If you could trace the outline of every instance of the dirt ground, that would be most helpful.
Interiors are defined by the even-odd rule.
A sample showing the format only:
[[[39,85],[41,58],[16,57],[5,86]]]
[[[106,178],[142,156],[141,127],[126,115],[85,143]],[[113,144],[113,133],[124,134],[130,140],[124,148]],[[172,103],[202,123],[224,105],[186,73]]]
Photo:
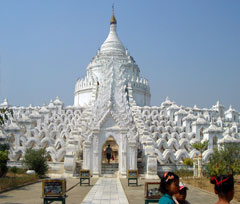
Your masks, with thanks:
[[[210,192],[214,193],[214,184],[213,186],[210,182],[210,179],[205,177],[201,178],[193,178],[189,177],[187,178],[183,178],[181,179],[184,183],[189,184],[193,186],[197,187]],[[240,202],[240,175],[234,177],[235,181],[235,182],[234,191],[235,189],[234,199],[239,202]]]
[[[0,194],[0,203],[3,204],[41,204],[43,203],[42,192],[42,184],[43,183],[39,182],[37,183],[19,188],[6,192]],[[91,186],[85,185],[80,186],[79,184],[67,193],[67,196],[66,203],[71,204],[80,204],[90,190],[96,182],[99,179],[95,178],[91,179]],[[67,189],[71,188],[71,187],[76,185],[79,181],[79,179],[75,178],[68,178],[67,181]]]

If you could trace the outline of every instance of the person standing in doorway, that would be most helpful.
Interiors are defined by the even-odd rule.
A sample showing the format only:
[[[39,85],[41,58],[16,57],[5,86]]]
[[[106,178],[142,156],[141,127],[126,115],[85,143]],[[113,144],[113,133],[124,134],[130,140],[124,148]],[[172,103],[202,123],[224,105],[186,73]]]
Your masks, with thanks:
[[[109,165],[110,163],[110,161],[112,152],[112,148],[110,147],[110,143],[106,149],[106,155],[108,162]]]

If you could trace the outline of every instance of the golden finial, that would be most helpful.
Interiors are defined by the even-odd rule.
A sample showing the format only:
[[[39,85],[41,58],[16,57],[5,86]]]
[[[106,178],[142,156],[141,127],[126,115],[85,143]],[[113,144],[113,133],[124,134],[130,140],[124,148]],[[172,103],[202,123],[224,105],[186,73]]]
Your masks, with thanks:
[[[114,3],[112,6],[112,16],[110,22],[110,24],[117,24],[117,21],[114,15]]]

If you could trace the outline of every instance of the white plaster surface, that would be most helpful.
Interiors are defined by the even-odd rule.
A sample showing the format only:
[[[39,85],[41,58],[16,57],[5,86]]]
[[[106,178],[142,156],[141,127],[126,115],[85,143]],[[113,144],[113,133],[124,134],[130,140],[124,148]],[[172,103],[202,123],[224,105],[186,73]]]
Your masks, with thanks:
[[[117,178],[100,178],[87,195],[83,201],[82,204],[127,204],[129,203],[126,196],[121,184],[120,180]]]

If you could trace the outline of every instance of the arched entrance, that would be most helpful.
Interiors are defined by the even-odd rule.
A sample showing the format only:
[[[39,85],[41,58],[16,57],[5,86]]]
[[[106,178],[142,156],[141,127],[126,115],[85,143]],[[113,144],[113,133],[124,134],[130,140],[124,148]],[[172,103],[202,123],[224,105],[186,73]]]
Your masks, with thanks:
[[[216,134],[213,138],[213,149],[216,149],[217,147],[218,136],[217,138]]]
[[[119,164],[118,166],[119,161],[119,157],[118,153],[119,149],[118,145],[115,139],[111,136],[109,136],[105,142],[102,147],[102,159],[101,164],[102,168],[101,170],[101,174],[113,174],[118,171],[118,170]],[[107,148],[110,147],[112,149],[111,154],[110,164],[109,162],[108,164],[107,153]]]
[[[111,136],[109,136],[107,140],[105,142],[102,147],[102,164],[107,164],[108,162],[106,154],[106,150],[109,144],[111,148],[112,149],[112,153],[111,157],[110,162],[111,163],[115,164],[118,163],[118,150],[119,148],[117,144],[115,139]]]
[[[203,131],[204,133],[204,128],[202,127],[200,131],[200,141],[203,140],[204,135]]]

